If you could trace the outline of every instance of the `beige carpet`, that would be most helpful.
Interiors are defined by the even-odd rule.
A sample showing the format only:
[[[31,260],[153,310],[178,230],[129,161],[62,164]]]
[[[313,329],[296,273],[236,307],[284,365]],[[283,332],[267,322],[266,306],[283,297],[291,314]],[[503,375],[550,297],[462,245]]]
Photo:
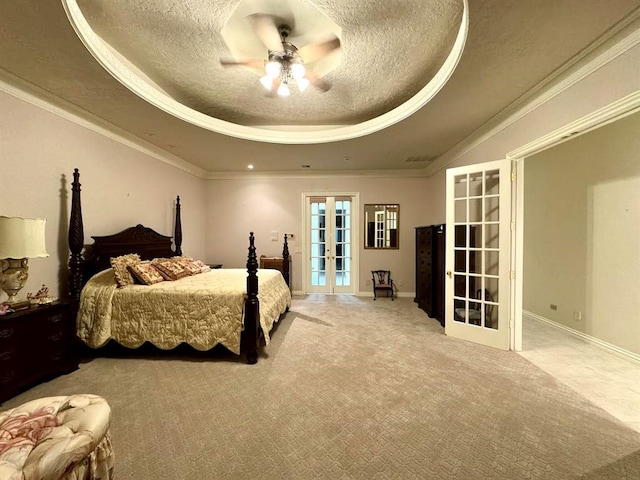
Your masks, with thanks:
[[[118,479],[445,479],[529,479],[640,479],[640,435],[516,354],[478,346],[446,337],[438,323],[421,312],[410,299],[381,299],[315,296],[295,299],[291,310],[282,320],[256,366],[250,366],[223,352],[201,354],[164,352],[87,360],[76,372],[40,385],[3,404],[3,410],[37,397],[85,392],[103,395],[112,407],[112,431]]]

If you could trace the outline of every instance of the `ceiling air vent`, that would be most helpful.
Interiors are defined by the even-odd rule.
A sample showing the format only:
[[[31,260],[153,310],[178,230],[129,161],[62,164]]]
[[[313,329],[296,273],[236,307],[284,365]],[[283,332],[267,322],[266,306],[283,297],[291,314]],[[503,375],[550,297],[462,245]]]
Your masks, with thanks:
[[[431,162],[436,158],[433,156],[410,156],[404,161],[407,163],[422,163],[426,164]]]

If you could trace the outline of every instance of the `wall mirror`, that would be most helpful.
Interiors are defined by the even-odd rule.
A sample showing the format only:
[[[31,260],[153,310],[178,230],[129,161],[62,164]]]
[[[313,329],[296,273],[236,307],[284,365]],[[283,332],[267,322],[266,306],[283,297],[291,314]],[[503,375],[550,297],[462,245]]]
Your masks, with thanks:
[[[367,249],[399,249],[399,204],[365,204],[364,209],[365,228],[364,241],[364,247]]]

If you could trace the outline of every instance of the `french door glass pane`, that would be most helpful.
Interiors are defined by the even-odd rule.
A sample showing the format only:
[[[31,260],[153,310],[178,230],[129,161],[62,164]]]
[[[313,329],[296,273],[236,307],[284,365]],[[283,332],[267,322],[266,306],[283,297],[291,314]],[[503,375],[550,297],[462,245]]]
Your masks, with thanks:
[[[325,285],[326,279],[325,271],[326,269],[326,261],[325,257],[326,253],[326,228],[325,230],[326,222],[325,214],[326,210],[326,203],[321,200],[316,201],[312,201],[310,206],[311,214],[311,284],[314,286],[320,286]]]
[[[485,200],[485,204],[484,221],[495,222],[499,222],[500,218],[499,213],[499,197],[486,197]]]
[[[467,175],[465,174],[455,176],[454,181],[454,198],[460,198],[467,197]]]
[[[485,251],[485,255],[484,272],[487,275],[493,275],[497,276],[499,272],[499,251]]]
[[[457,223],[463,223],[467,221],[467,202],[466,198],[462,199],[455,200],[454,207],[454,217],[455,217],[454,221]]]
[[[499,170],[493,170],[485,172],[485,195],[497,195],[500,193],[499,184]]]

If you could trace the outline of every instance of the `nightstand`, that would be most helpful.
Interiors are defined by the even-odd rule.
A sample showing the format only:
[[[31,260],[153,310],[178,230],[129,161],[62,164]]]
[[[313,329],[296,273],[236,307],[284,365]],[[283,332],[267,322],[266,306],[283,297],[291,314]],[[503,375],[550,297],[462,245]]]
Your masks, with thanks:
[[[78,369],[79,357],[76,347],[76,331],[72,305],[69,301],[57,301],[50,304],[35,306],[6,315],[0,316],[0,403],[30,386],[49,378]]]
[[[283,257],[269,257],[262,255],[259,259],[259,269],[272,269],[279,270],[283,275],[288,285],[291,286],[291,257],[288,258],[287,270],[285,273],[285,262]]]

